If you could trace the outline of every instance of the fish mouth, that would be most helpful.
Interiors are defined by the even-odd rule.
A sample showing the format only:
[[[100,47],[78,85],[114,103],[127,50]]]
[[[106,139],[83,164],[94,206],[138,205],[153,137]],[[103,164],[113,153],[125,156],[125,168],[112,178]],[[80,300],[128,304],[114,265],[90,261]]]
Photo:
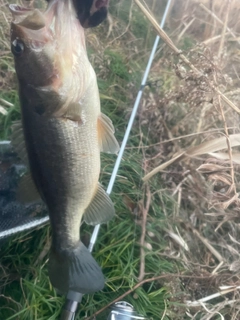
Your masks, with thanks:
[[[32,11],[33,9],[28,8],[20,6],[21,5],[14,4],[10,4],[9,7],[9,9],[14,15],[19,16],[24,14],[25,15]]]
[[[51,85],[55,91],[62,89],[59,95],[66,97],[70,83],[74,83],[76,88],[79,86],[76,79],[82,79],[82,73],[79,66],[83,65],[87,63],[84,30],[76,17],[76,12],[71,0],[50,0],[45,11],[41,12],[40,10],[33,8],[28,8],[14,4],[10,4],[9,8],[12,14],[11,33],[11,47],[15,63],[22,78],[25,71],[20,69],[27,60],[36,61],[35,65],[30,66],[35,70],[38,69],[47,73],[47,85]],[[37,84],[33,87],[42,87],[46,90],[45,85],[38,85],[40,81],[36,81]],[[50,68],[45,68],[47,64]]]
[[[25,13],[27,14],[28,13],[31,11],[32,11],[32,9],[20,6],[16,4],[10,4],[9,7],[10,11],[14,14],[19,15],[21,15]]]
[[[41,50],[43,47],[51,38],[50,34],[46,30],[46,19],[43,13],[37,9],[28,8],[14,4],[9,4],[9,10],[11,11],[13,18],[11,25],[11,37],[12,43],[18,39],[20,39],[25,42],[28,43],[32,50]]]
[[[13,17],[13,19],[12,23],[21,27],[23,27],[30,30],[39,30],[45,27],[46,23],[44,15],[37,9],[32,9],[13,4],[10,4],[9,7]]]

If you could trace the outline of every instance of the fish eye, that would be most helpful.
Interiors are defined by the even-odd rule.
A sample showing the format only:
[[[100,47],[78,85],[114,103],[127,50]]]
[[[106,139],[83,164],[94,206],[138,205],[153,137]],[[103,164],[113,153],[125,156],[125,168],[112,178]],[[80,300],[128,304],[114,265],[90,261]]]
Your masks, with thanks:
[[[21,56],[24,50],[24,44],[21,40],[17,39],[16,39],[12,42],[11,49],[11,50],[14,56]]]

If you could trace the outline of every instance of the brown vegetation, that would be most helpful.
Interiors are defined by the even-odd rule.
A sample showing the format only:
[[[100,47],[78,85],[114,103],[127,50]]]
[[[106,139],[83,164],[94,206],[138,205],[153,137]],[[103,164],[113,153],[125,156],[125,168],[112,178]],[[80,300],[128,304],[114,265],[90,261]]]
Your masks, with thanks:
[[[219,0],[183,1],[175,0],[172,5],[165,29],[176,49],[172,45],[167,39],[163,41],[157,53],[138,114],[134,133],[138,139],[137,146],[129,145],[128,150],[138,150],[143,156],[143,170],[145,175],[157,168],[157,173],[145,180],[146,185],[137,204],[131,199],[126,200],[131,211],[137,210],[140,218],[137,222],[142,226],[141,245],[153,251],[150,241],[158,241],[158,233],[163,230],[168,242],[167,246],[155,254],[177,263],[179,274],[165,274],[158,277],[147,279],[144,268],[145,251],[141,250],[141,267],[139,275],[139,283],[127,292],[122,298],[141,284],[155,279],[171,293],[166,300],[168,305],[164,314],[169,319],[240,319],[240,297],[239,293],[240,281],[240,201],[239,197],[240,187],[239,181],[240,157],[239,121],[240,97],[240,0]],[[149,22],[146,40],[133,32],[133,20],[137,17],[132,12],[138,10],[134,0],[126,15],[128,22],[110,14],[107,23],[96,30],[87,30],[88,44],[93,50],[90,58],[100,79],[107,81],[112,58],[103,51],[109,48],[123,57],[127,74],[134,76],[135,70],[129,62],[134,61],[136,65],[144,64],[149,54],[147,39],[156,32]],[[117,99],[112,97],[113,88],[117,88],[119,96],[128,98],[128,102],[133,103],[137,92],[136,83],[131,76],[126,87],[124,82],[120,76],[108,89],[108,97],[102,95],[103,99]],[[5,8],[0,14],[1,33],[0,52],[1,60],[10,61],[10,46],[8,42],[8,25],[10,18]],[[14,69],[8,68],[8,73],[3,69],[0,73],[0,90],[15,90]],[[139,2],[147,5],[159,19],[164,9],[165,2],[153,0]],[[158,225],[154,231],[148,231],[148,224],[155,222],[156,213],[161,210],[165,213],[166,225],[159,231]],[[119,114],[127,121],[132,106],[119,98],[116,102]],[[118,13],[123,3],[112,0],[112,8]],[[1,0],[1,9],[7,5]],[[8,110],[8,106],[3,105],[4,109]],[[140,15],[146,23],[147,19]]]

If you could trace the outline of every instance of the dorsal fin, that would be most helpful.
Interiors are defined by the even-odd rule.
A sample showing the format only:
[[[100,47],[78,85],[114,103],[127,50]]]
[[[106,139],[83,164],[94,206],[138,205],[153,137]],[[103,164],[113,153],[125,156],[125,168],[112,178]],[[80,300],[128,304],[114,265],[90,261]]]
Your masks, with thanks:
[[[16,152],[26,166],[29,167],[29,165],[27,153],[26,146],[25,142],[23,129],[21,121],[16,121],[12,124],[12,128],[11,143]]]

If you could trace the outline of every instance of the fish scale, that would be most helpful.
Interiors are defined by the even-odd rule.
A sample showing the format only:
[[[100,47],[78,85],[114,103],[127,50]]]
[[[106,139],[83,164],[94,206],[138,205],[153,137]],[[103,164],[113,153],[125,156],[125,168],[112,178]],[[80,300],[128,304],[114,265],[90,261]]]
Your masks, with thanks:
[[[84,30],[76,18],[76,13],[71,0],[54,0],[50,2],[44,14],[37,9],[27,10],[19,6],[9,5],[13,16],[11,27],[11,46],[14,57],[19,86],[22,121],[14,125],[12,142],[18,152],[25,161],[29,169],[29,173],[20,180],[18,195],[19,201],[33,201],[40,197],[46,204],[49,212],[52,232],[52,244],[49,259],[49,276],[53,286],[61,293],[66,293],[70,290],[82,293],[91,293],[102,289],[104,285],[104,278],[101,269],[90,253],[80,240],[80,226],[82,220],[91,225],[108,222],[115,214],[113,203],[98,182],[100,171],[100,152],[116,153],[119,147],[114,135],[114,130],[111,120],[101,113],[99,95],[95,73],[88,59],[84,39]]]

